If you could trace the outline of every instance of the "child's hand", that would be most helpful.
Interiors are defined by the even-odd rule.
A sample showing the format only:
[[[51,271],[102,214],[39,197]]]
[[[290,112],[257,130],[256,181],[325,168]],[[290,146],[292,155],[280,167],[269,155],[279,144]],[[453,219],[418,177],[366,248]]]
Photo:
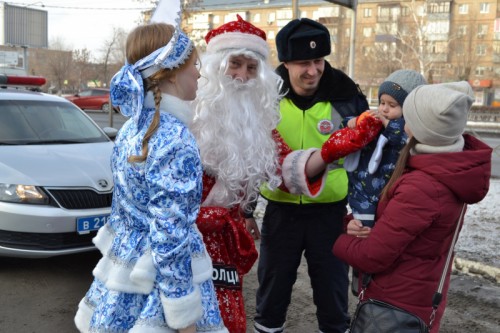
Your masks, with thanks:
[[[368,110],[369,114],[373,117],[380,120],[385,128],[388,125],[389,121],[390,120],[383,116],[383,114],[377,110]]]
[[[356,123],[357,117],[353,117],[355,118],[351,118],[347,123],[348,128],[354,129],[356,127]]]
[[[363,225],[360,220],[353,219],[348,223],[347,228],[347,234],[362,238],[367,238],[371,232],[371,228],[363,226]]]

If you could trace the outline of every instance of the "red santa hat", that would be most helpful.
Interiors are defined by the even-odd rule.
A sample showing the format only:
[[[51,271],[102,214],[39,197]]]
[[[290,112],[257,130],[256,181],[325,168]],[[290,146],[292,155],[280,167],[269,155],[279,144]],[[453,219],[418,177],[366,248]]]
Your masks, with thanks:
[[[248,49],[258,53],[267,59],[269,52],[269,47],[266,41],[266,35],[264,31],[256,27],[250,23],[244,20],[237,14],[237,21],[232,21],[210,31],[205,37],[207,45],[206,52],[213,53],[226,49]]]

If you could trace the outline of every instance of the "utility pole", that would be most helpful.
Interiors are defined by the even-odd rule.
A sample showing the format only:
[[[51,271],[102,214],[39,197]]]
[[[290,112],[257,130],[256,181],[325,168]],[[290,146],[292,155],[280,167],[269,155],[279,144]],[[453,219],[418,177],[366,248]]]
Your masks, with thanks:
[[[299,8],[298,3],[299,0],[292,0],[292,15],[293,15],[292,19],[296,19],[300,18],[300,12]]]

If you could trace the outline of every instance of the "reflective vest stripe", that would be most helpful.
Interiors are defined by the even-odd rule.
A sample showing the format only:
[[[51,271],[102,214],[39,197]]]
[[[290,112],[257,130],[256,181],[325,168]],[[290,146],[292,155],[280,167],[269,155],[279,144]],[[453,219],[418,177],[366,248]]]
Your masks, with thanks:
[[[288,98],[284,98],[280,103],[281,121],[277,128],[283,139],[289,146],[293,150],[306,149],[315,147],[320,148],[329,137],[331,132],[340,128],[341,117],[329,102],[321,102],[317,103],[310,109],[304,111],[295,106]],[[344,169],[339,167],[339,164],[331,164],[329,167],[328,176],[322,193],[317,198],[311,198],[307,196],[291,194],[278,189],[271,191],[264,185],[261,192],[264,197],[270,200],[281,202],[296,203],[323,203],[336,202],[345,198],[347,194],[347,175]],[[328,120],[332,122],[333,126],[332,131],[324,134],[320,132],[319,124],[323,120]]]

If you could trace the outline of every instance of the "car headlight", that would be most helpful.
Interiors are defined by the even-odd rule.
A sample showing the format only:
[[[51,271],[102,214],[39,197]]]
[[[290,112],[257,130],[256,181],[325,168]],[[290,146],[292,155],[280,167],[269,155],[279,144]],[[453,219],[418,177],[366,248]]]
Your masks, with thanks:
[[[30,185],[6,184],[0,184],[0,201],[13,203],[34,204],[48,204],[49,200],[46,194],[41,191],[38,187]]]

